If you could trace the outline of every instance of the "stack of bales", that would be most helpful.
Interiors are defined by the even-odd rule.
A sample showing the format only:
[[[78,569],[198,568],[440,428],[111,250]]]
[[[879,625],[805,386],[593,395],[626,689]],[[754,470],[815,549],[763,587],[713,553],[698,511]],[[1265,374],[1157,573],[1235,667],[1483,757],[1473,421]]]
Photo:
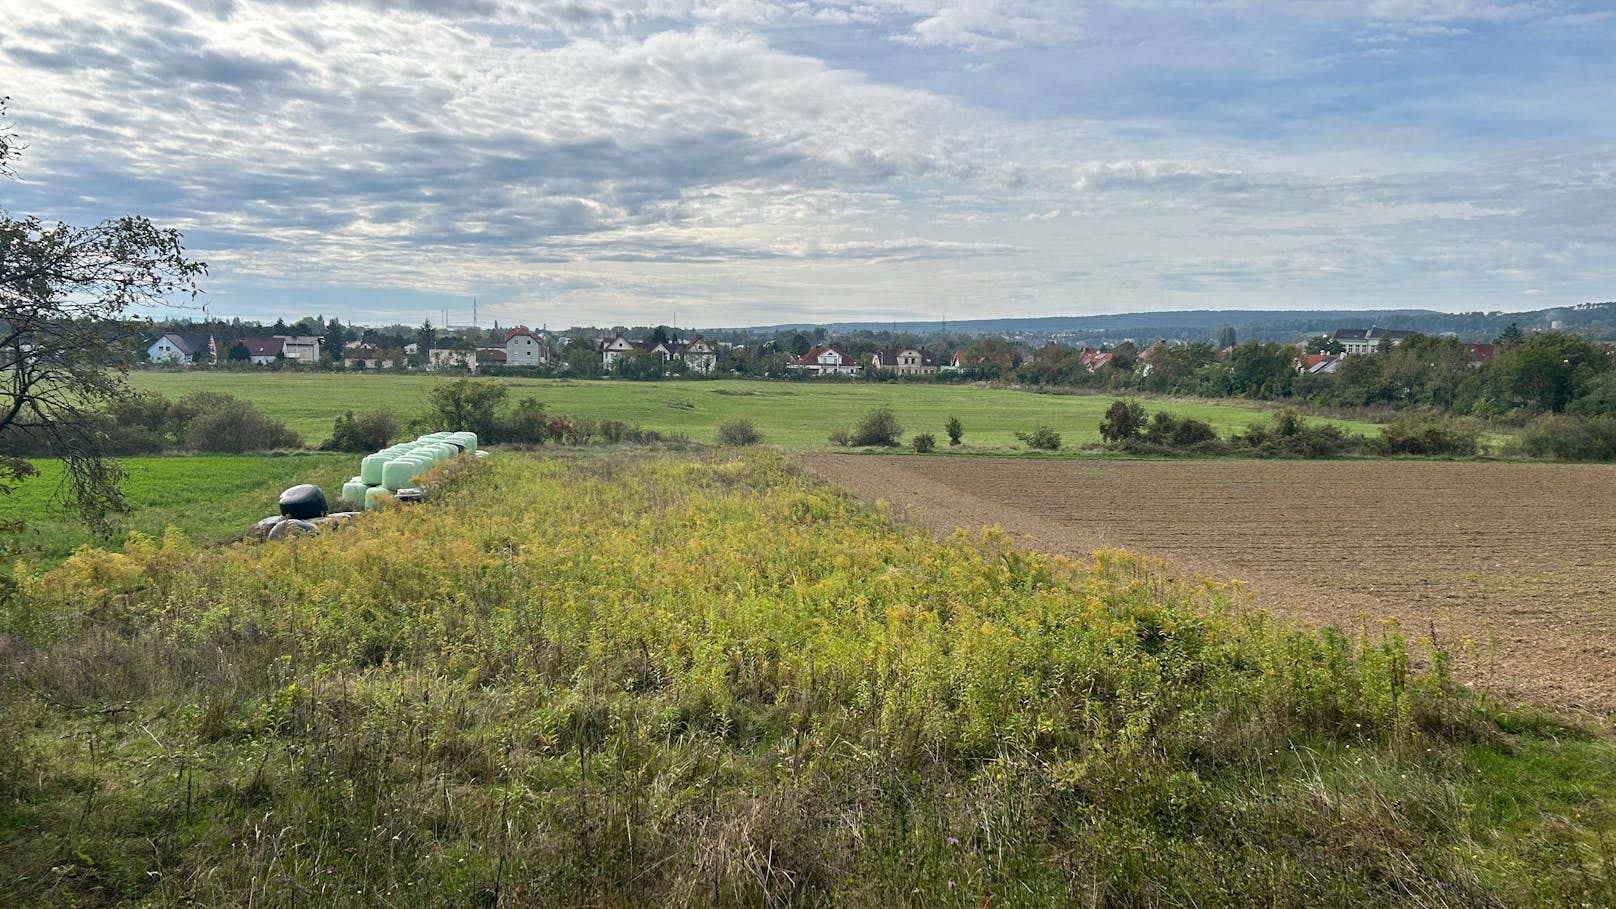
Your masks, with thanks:
[[[471,451],[481,458],[485,453],[477,450],[477,437],[473,432],[430,432],[413,441],[390,446],[362,459],[359,473],[342,486],[342,497],[366,510],[374,508],[382,498],[418,498],[420,493],[411,486],[414,479],[438,464],[450,460],[465,451]]]

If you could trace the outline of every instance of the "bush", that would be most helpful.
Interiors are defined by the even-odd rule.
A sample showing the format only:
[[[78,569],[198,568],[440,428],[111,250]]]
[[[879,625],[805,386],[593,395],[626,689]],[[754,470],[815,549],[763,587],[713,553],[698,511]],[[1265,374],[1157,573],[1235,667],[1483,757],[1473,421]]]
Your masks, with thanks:
[[[903,429],[890,407],[881,406],[873,409],[863,416],[853,430],[850,441],[853,446],[879,446],[894,447],[898,445]]]
[[[957,446],[961,444],[963,435],[963,425],[960,419],[956,416],[950,416],[946,422],[944,427],[951,446]]]
[[[915,452],[924,454],[934,450],[936,441],[934,435],[929,433],[922,433],[914,436],[910,442]]]
[[[374,452],[389,445],[400,433],[400,423],[389,410],[379,410],[357,417],[349,410],[335,419],[332,436],[321,444],[320,449],[350,452]]]
[[[1293,409],[1288,408],[1272,415],[1269,420],[1251,425],[1244,434],[1233,435],[1231,442],[1252,454],[1269,457],[1326,458],[1364,449],[1367,441],[1358,437],[1350,437],[1336,426],[1328,424],[1311,425]]]
[[[543,404],[533,397],[526,397],[517,402],[512,411],[497,420],[498,435],[491,441],[530,445],[541,445],[552,438],[551,426],[552,418],[545,410]]]
[[[1146,410],[1138,401],[1115,400],[1106,411],[1099,428],[1102,440],[1114,444],[1124,442],[1136,436],[1141,432],[1146,419]]]
[[[1062,437],[1054,428],[1044,425],[1036,427],[1032,433],[1016,432],[1016,437],[1031,448],[1041,450],[1058,450],[1062,444]]]
[[[737,417],[723,421],[718,428],[718,440],[720,444],[739,447],[761,444],[763,438],[754,421],[748,418]]]
[[[498,438],[497,411],[507,395],[507,389],[491,382],[481,382],[466,378],[439,383],[428,392],[428,408],[416,422],[422,428],[475,432],[479,438]]]
[[[846,427],[837,427],[831,431],[828,439],[832,444],[843,447],[848,447],[851,443],[851,435],[849,431]]]
[[[234,407],[198,415],[188,422],[186,437],[187,446],[197,451],[234,454],[283,448],[296,448],[302,446],[299,437],[283,424],[265,416],[251,403],[237,400]]]
[[[1406,416],[1382,427],[1379,445],[1386,454],[1398,454],[1434,456],[1473,456],[1479,451],[1479,437],[1475,429],[1452,419],[1424,419],[1414,416]]]
[[[1157,411],[1142,434],[1143,440],[1152,445],[1170,448],[1204,448],[1211,447],[1220,441],[1217,431],[1207,422],[1190,418],[1179,418],[1165,411]]]
[[[1521,434],[1515,448],[1533,457],[1548,458],[1571,461],[1616,461],[1616,418],[1546,415],[1532,422]]]

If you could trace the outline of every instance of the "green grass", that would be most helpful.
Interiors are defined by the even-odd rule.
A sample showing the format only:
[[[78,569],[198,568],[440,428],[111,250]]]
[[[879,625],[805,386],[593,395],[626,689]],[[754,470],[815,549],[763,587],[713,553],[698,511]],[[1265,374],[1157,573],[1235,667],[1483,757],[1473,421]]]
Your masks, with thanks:
[[[1246,607],[1220,586],[1171,580],[1158,563],[1110,551],[1086,566],[1018,550],[1000,534],[940,541],[797,471],[776,451],[620,451],[501,453],[461,474],[424,507],[384,509],[334,533],[267,545],[193,549],[181,541],[78,554],[47,573],[21,571],[17,596],[0,608],[0,890],[8,906],[197,906],[1046,907],[1575,907],[1616,905],[1616,739],[1485,703],[1445,676],[1443,658],[1415,671],[1403,644],[1297,629]]]
[[[943,425],[949,416],[958,416],[964,423],[966,448],[982,450],[1025,449],[1014,435],[1047,423],[1061,433],[1066,448],[1099,441],[1098,425],[1113,395],[1045,395],[953,385],[777,382],[735,380],[650,382],[495,379],[510,391],[510,400],[533,396],[555,412],[598,419],[615,419],[666,433],[682,433],[699,442],[715,442],[719,423],[734,416],[754,419],[768,444],[793,449],[827,448],[832,429],[851,426],[870,408],[890,405],[908,434],[931,431],[948,448]],[[132,376],[135,386],[176,398],[196,390],[222,391],[249,400],[314,444],[329,436],[334,418],[347,409],[360,413],[384,407],[406,417],[424,408],[425,394],[440,379],[417,375],[336,373],[142,372]],[[1147,400],[1147,407],[1204,420],[1225,434],[1263,418],[1267,411],[1256,404]],[[1352,432],[1374,434],[1378,427],[1359,421],[1329,420]]]
[[[287,486],[311,482],[320,485],[333,500],[342,483],[357,472],[358,457],[350,454],[292,453],[262,456],[205,456],[141,457],[122,459],[130,477],[123,487],[133,511],[118,518],[119,530],[110,541],[96,540],[53,500],[61,479],[61,463],[54,461],[35,462],[41,474],[22,483],[11,497],[0,499],[0,517],[22,519],[27,525],[21,533],[8,539],[18,556],[50,562],[60,560],[78,546],[89,543],[119,547],[132,529],[159,538],[168,526],[177,527],[193,540],[206,541],[238,537],[257,519],[277,512],[278,493]]]

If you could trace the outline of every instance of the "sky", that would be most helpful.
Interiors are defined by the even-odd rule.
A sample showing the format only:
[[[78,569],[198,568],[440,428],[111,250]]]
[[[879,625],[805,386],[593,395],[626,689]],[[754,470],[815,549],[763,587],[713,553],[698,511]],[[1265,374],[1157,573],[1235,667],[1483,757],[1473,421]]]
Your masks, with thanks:
[[[0,27],[0,92],[24,151],[0,194],[5,210],[78,225],[133,212],[184,232],[188,250],[210,265],[203,300],[210,315],[270,320],[316,314],[367,324],[472,321],[549,327],[667,324],[697,328],[796,322],[950,320],[1196,309],[1415,308],[1513,311],[1616,299],[1616,3],[1557,0],[309,0],[31,0],[10,5]]]

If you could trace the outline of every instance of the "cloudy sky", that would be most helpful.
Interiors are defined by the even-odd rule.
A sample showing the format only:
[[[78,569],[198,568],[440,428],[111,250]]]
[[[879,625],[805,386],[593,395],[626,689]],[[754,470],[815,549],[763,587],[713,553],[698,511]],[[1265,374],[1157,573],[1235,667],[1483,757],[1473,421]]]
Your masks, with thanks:
[[[213,314],[272,318],[321,313],[360,322],[468,321],[474,295],[482,323],[742,325],[792,321],[944,319],[1207,308],[1341,308],[1528,309],[1616,298],[1616,22],[1609,0],[218,0],[28,1],[10,4],[0,28],[0,89],[27,150],[0,196],[7,210],[77,223],[134,211],[179,229],[211,269],[206,298]]]

